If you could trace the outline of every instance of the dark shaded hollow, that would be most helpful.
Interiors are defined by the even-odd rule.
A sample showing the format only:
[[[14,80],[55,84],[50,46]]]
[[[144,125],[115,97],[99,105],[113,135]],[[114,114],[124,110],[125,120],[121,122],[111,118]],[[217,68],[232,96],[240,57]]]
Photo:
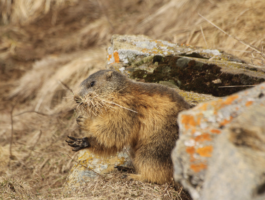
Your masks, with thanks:
[[[152,63],[148,63],[151,65],[155,63],[158,64],[157,68],[151,73],[146,71],[142,69],[138,69],[133,72],[131,76],[133,78],[139,79],[143,79],[147,82],[155,82],[157,83],[161,81],[173,81],[181,89],[187,91],[193,91],[198,93],[209,94],[219,97],[230,95],[245,89],[250,88],[249,85],[256,85],[265,81],[265,79],[263,78],[254,77],[241,73],[236,74],[236,73],[223,72],[219,66],[212,64],[201,63],[190,58],[191,60],[182,66],[178,66],[177,63],[181,57],[173,56],[154,56]],[[236,86],[234,87],[221,87],[223,86]]]

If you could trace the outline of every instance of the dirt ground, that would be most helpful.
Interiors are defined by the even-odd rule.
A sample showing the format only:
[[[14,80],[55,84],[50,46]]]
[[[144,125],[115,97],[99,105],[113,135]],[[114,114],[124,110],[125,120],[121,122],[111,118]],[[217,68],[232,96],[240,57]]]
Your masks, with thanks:
[[[162,39],[181,44],[221,49],[257,66],[265,68],[265,54],[262,50],[265,46],[265,1],[259,0],[154,0],[121,1],[115,0],[17,0],[12,1],[0,0],[0,94],[0,199],[153,199],[190,199],[187,193],[179,186],[166,184],[160,185],[130,181],[122,178],[123,174],[119,172],[95,179],[85,187],[74,193],[68,194],[64,191],[63,186],[76,156],[64,142],[68,134],[79,136],[75,120],[73,95],[65,85],[77,92],[79,83],[90,74],[100,69],[104,69],[106,62],[106,49],[113,34],[142,34],[147,35],[154,39]]]

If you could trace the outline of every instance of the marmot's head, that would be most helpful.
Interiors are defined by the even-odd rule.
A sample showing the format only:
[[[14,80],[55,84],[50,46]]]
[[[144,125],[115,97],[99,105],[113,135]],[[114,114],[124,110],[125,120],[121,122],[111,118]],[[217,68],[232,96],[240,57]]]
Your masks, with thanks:
[[[78,109],[86,112],[82,112],[90,116],[97,116],[103,112],[114,103],[111,102],[115,92],[122,92],[126,85],[127,78],[123,75],[115,71],[111,70],[101,70],[91,75],[81,83],[81,90],[79,94],[74,96],[74,99],[78,105]]]
[[[126,81],[126,77],[123,75],[115,71],[111,70],[101,70],[91,75],[81,83],[81,90],[79,94],[79,95],[83,97],[90,93],[95,93],[100,96],[103,95],[107,95],[112,93],[113,92],[122,90],[125,86]]]

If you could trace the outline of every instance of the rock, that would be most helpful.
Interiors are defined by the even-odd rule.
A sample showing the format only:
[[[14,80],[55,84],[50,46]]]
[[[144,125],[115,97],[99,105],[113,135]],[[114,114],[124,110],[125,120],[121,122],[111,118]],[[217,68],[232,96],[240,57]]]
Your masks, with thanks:
[[[160,71],[156,72],[156,68],[158,67],[158,61],[162,59],[161,55],[169,55],[177,53],[182,54],[186,53],[190,55],[192,51],[189,47],[183,46],[179,46],[175,44],[165,41],[159,40],[151,40],[149,37],[141,35],[137,36],[129,35],[119,36],[121,35],[114,35],[112,38],[112,43],[108,50],[108,60],[107,69],[114,69],[126,75],[130,78],[134,79],[138,81],[147,82],[155,82],[175,88],[180,95],[183,96],[185,100],[191,104],[195,105],[201,102],[208,101],[216,98],[211,95],[201,94],[191,91],[186,91],[177,85],[173,78],[160,78],[155,81],[148,78],[149,74],[152,75],[152,73],[158,75],[163,75]],[[205,51],[202,55],[210,57],[210,49],[209,51]],[[219,50],[213,50],[213,55],[218,54]],[[164,71],[171,71],[167,67]],[[143,71],[146,69],[148,72]],[[147,76],[144,75],[147,73]],[[196,55],[200,57],[202,56]]]
[[[237,199],[244,200],[265,199],[265,119],[265,104],[257,104],[249,107],[241,114],[226,128],[222,132],[215,141],[213,154],[209,162],[209,166],[206,174],[201,197],[200,199],[207,200],[224,200],[222,199],[231,200]]]
[[[265,126],[264,119],[265,93],[265,82],[253,88],[224,98],[202,103],[190,110],[180,113],[178,121],[180,130],[180,137],[172,153],[172,157],[174,165],[174,179],[180,182],[190,193],[194,199],[253,199],[256,194],[257,200],[259,195],[264,195],[264,179],[265,167],[264,163],[265,155]],[[220,194],[221,198],[217,198]],[[245,195],[247,197],[240,198]]]
[[[119,153],[115,156],[107,157],[103,157],[97,156],[92,153],[88,150],[84,149],[79,151],[77,160],[78,162],[79,163],[75,163],[71,170],[67,181],[65,185],[66,191],[70,190],[71,191],[76,190],[74,189],[78,188],[87,182],[89,182],[92,178],[109,173],[113,171],[115,166],[129,166],[130,164],[130,160],[125,149],[124,151]]]
[[[151,82],[170,81],[183,90],[207,94],[211,94],[215,96],[223,96],[232,94],[241,90],[246,89],[249,85],[253,85],[261,83],[265,81],[265,69],[260,68],[247,64],[243,61],[219,50],[213,49],[207,49],[183,45],[180,45],[160,40],[153,40],[145,36],[123,35],[114,35],[111,41],[111,45],[108,49],[108,63],[107,68],[114,68],[134,79],[147,82]],[[240,85],[242,87],[226,87],[226,86]]]

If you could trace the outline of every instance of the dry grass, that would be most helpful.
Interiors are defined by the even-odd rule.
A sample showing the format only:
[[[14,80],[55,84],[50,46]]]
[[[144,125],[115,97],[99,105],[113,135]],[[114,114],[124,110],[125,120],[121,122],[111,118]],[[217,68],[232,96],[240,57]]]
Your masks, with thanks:
[[[71,168],[73,154],[64,141],[68,134],[79,136],[75,121],[76,115],[74,109],[73,95],[63,84],[69,86],[73,91],[77,92],[79,83],[90,74],[105,67],[106,54],[105,50],[112,34],[144,34],[159,39],[163,39],[175,42],[211,48],[220,48],[256,65],[264,67],[265,57],[263,51],[265,40],[265,30],[263,25],[265,20],[265,2],[261,0],[156,0],[122,1],[112,0],[55,0],[41,0],[37,1],[29,0],[0,0],[0,67],[1,71],[0,76],[0,138],[0,199],[44,199],[63,198],[62,187]],[[93,181],[84,188],[84,192],[69,195],[79,197],[85,196],[91,199],[179,199],[178,194],[184,199],[188,199],[185,193],[178,190],[169,185],[155,185],[121,179],[123,174],[116,173]],[[11,121],[11,110],[13,106],[13,135],[12,158],[9,151],[12,130]]]
[[[139,181],[126,180],[124,177],[124,173],[114,172],[103,177],[99,177],[94,179],[80,187],[74,189],[70,191],[66,191],[60,192],[61,188],[57,189],[53,189],[47,190],[45,195],[40,195],[40,193],[33,193],[32,189],[29,185],[18,178],[4,178],[0,179],[1,183],[0,188],[1,196],[0,197],[4,199],[12,198],[15,199],[62,199],[66,200],[83,199],[91,199],[95,200],[104,199],[116,200],[121,199],[159,199],[168,200],[172,199],[181,200],[189,200],[190,198],[188,194],[183,191],[181,187],[177,188],[173,186],[168,184],[160,185],[149,183],[137,182]]]
[[[91,182],[88,183],[80,188],[77,188],[76,190],[64,195],[64,197],[70,196],[74,194],[78,197],[85,197],[91,199],[134,199],[175,199],[179,200],[181,199],[185,200],[190,199],[188,195],[182,191],[182,188],[175,188],[171,185],[168,184],[160,185],[149,183],[145,183],[137,181],[127,180],[124,177],[124,173],[115,172],[108,175],[102,178],[102,177],[97,178]]]

